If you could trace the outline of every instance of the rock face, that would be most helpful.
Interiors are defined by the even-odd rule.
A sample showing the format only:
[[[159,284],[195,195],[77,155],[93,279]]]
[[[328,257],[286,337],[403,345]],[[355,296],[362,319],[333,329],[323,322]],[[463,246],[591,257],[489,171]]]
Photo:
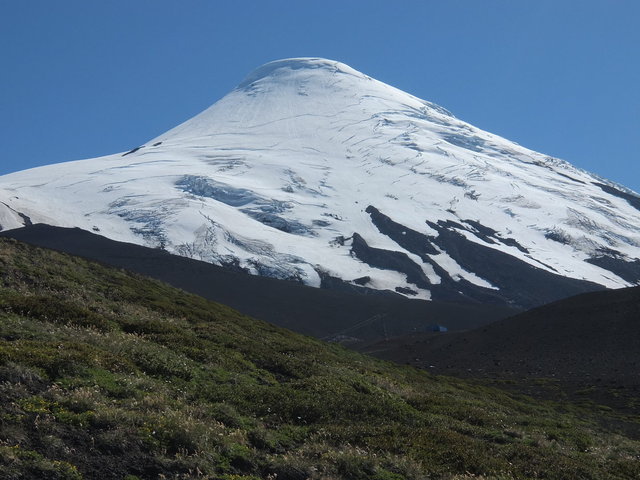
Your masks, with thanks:
[[[628,189],[469,125],[442,108],[373,79],[341,63],[324,59],[302,58],[271,62],[253,72],[233,91],[196,117],[128,153],[37,168],[0,177],[0,224],[3,230],[39,222],[94,231],[116,240],[161,247],[178,254],[255,274],[299,281],[308,285],[390,291],[413,298],[496,303],[528,307],[584,291],[627,286],[640,281],[640,198]]]

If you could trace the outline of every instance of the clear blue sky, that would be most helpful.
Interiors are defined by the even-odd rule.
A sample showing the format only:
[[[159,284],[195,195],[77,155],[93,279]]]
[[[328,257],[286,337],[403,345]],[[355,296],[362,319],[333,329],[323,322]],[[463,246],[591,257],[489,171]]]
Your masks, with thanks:
[[[565,160],[640,191],[640,0],[489,0],[337,1],[107,0],[0,0],[0,174],[44,164],[94,157],[127,150],[158,135],[204,109],[230,91],[249,71],[273,59],[301,56],[317,56],[340,60],[371,76],[449,109],[459,118],[528,147]]]

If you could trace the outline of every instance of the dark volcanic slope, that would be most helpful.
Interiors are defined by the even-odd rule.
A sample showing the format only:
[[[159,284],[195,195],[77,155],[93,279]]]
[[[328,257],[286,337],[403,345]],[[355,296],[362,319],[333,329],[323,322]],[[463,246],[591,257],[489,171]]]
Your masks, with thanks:
[[[295,283],[238,273],[203,262],[169,254],[164,251],[116,241],[82,230],[39,224],[0,233],[0,235],[91,259],[153,277],[185,290],[233,307],[243,313],[292,330],[321,338],[344,337],[372,340],[424,330],[433,323],[444,324],[451,330],[474,328],[513,314],[514,310],[506,307],[409,300],[398,295],[367,295],[306,287]]]
[[[427,367],[433,372],[493,378],[552,378],[584,387],[603,385],[640,390],[640,287],[583,294],[535,309],[468,332],[454,332],[449,334],[425,335],[399,338],[369,346],[366,351],[380,357]]]

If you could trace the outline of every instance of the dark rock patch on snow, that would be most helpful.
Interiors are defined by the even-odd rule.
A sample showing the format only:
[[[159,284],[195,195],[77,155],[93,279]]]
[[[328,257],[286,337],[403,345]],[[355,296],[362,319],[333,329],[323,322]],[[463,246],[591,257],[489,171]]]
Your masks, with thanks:
[[[142,148],[145,147],[143,146],[145,145],[134,148],[131,150],[123,154],[122,157],[132,154],[136,152]]]
[[[6,206],[8,209],[12,211],[20,217],[23,221],[24,226],[29,226],[33,225],[33,223],[30,217],[14,209],[5,203],[3,201],[2,204]],[[0,231],[2,231],[2,227],[0,225]]]
[[[587,262],[605,269],[617,275],[627,281],[634,284],[640,284],[640,259],[635,259],[631,260],[626,258],[617,252],[611,251],[601,252],[601,254],[586,260]]]
[[[437,249],[432,244],[428,236],[404,226],[394,221],[389,217],[381,213],[378,209],[370,205],[366,208],[365,212],[369,214],[373,223],[381,233],[387,236],[393,240],[399,245],[409,251],[419,256],[424,261],[430,261],[428,255],[435,255],[439,253]]]
[[[533,266],[526,262],[508,254],[484,245],[471,241],[453,227],[460,224],[449,221],[439,221],[435,223],[427,221],[427,224],[440,234],[432,241],[440,248],[453,258],[461,267],[470,272],[475,272],[499,289],[500,295],[505,301],[523,308],[529,308],[581,293],[592,291],[603,290],[603,286],[591,282],[564,277]]]
[[[639,210],[640,210],[640,197],[636,195],[623,191],[609,185],[594,182],[594,184],[600,188],[607,193],[614,195],[627,201],[630,205]]]
[[[501,238],[496,231],[473,220],[426,222],[432,229],[438,232],[438,236],[427,235],[408,228],[394,221],[370,204],[366,211],[379,231],[393,240],[402,248],[417,255],[426,263],[432,266],[435,272],[440,278],[440,283],[429,285],[432,298],[445,301],[464,301],[513,305],[523,308],[528,308],[586,291],[601,290],[602,286],[589,282],[567,278],[536,267],[509,254],[467,239],[461,232],[466,230],[488,244],[502,243],[516,248],[524,253],[528,253],[527,249],[511,238]],[[355,255],[369,265],[398,271],[407,274],[410,282],[423,289],[422,284],[416,282],[418,266],[424,278],[423,270],[403,253],[371,248],[359,237],[354,235]],[[440,264],[435,256],[444,251],[465,270],[476,274],[498,289],[493,289],[477,285],[463,278],[453,278]]]
[[[373,267],[387,270],[391,270],[403,273],[407,276],[407,281],[414,284],[418,287],[428,289],[430,285],[430,283],[421,267],[408,257],[405,253],[394,251],[381,249],[370,247],[362,237],[358,233],[354,233],[351,251],[354,256],[365,263]]]
[[[568,175],[556,171],[555,173],[572,181],[577,183],[585,185],[586,183],[580,180],[574,178]]]
[[[529,250],[523,246],[513,238],[502,238],[497,231],[483,225],[477,221],[467,219],[461,221],[471,226],[476,231],[466,229],[488,243],[494,243],[499,242],[505,245],[514,247],[524,253],[529,253]]]

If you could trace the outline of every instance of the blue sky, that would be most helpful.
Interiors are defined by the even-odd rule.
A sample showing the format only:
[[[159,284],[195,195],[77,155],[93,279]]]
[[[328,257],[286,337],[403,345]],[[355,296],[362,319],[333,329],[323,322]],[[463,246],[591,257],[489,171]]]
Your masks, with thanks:
[[[130,149],[188,119],[226,94],[250,71],[268,61],[286,57],[317,56],[340,60],[371,76],[444,107],[463,120],[541,152],[552,155],[640,191],[640,2],[633,0],[494,0],[316,1],[114,0],[0,0],[0,174],[50,163],[94,157]]]

